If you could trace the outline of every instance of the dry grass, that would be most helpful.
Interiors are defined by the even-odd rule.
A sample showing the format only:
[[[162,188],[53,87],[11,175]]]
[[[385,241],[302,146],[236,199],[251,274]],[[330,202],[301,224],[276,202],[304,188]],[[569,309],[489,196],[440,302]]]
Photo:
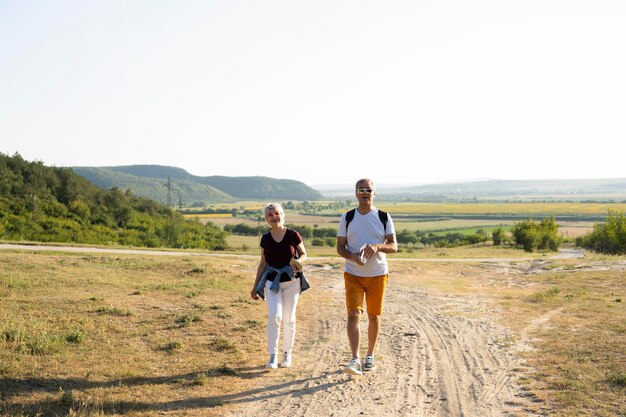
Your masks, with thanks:
[[[249,360],[264,350],[264,333],[257,325],[264,316],[264,305],[251,302],[248,297],[254,266],[251,260],[179,258],[140,256],[113,256],[53,255],[18,253],[0,253],[0,315],[3,319],[0,328],[0,409],[3,415],[104,415],[120,413],[126,415],[180,414],[181,410],[188,410],[190,415],[220,415],[220,405],[230,393],[237,393],[261,372]]]
[[[256,267],[254,258],[158,257],[143,255],[95,255],[0,252],[0,415],[85,416],[114,415],[139,416],[165,415],[210,416],[223,415],[231,403],[245,402],[250,394],[271,384],[286,383],[303,376],[295,369],[267,374],[260,366],[265,358],[265,304],[251,302],[248,295]],[[524,382],[546,414],[564,416],[612,416],[625,414],[626,323],[624,270],[594,271],[590,261],[616,262],[615,258],[595,256],[584,260],[543,260],[494,263],[422,262],[406,261],[394,255],[391,265],[394,282],[432,292],[480,298],[497,312],[497,318],[518,336],[510,342],[529,349],[519,350],[529,364]],[[300,311],[313,311],[315,303],[329,303],[338,301],[303,296]],[[303,330],[317,318],[312,314],[298,314]],[[337,260],[318,261],[338,266]],[[480,248],[486,256],[494,248]]]

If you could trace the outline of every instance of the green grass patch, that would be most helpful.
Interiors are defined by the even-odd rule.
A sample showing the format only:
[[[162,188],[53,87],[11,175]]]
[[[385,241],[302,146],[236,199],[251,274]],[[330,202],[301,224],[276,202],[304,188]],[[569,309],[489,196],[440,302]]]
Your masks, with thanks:
[[[211,349],[218,352],[229,351],[237,351],[237,345],[232,341],[226,338],[222,337],[216,337],[215,339],[211,340],[209,344]]]
[[[118,307],[110,306],[104,306],[97,308],[95,311],[100,314],[103,314],[117,316],[131,316],[132,314],[131,310],[126,309],[122,309]]]
[[[180,317],[175,320],[175,323],[177,327],[187,327],[193,324],[193,323],[197,323],[202,321],[202,319],[199,315],[195,314],[191,313],[193,314],[186,314]]]
[[[553,299],[558,296],[560,292],[561,292],[559,288],[554,287],[544,291],[537,292],[528,297],[528,300],[533,303],[542,303]]]

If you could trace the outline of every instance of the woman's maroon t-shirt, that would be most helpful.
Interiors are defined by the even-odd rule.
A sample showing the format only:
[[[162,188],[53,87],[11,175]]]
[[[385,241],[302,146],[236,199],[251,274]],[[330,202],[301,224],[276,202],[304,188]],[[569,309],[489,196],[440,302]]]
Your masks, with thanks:
[[[297,247],[303,240],[299,233],[296,231],[288,228],[281,242],[276,242],[269,232],[263,235],[261,239],[260,245],[264,250],[265,260],[269,266],[279,269],[289,265],[291,259],[293,258],[297,251]],[[268,276],[268,280],[273,281],[277,273],[270,273]],[[283,276],[282,281],[288,280],[288,277]]]

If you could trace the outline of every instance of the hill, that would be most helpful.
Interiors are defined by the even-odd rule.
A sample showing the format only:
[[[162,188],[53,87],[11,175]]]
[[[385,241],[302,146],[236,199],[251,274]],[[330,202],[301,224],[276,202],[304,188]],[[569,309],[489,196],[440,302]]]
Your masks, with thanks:
[[[493,180],[424,185],[395,190],[398,192],[453,195],[499,196],[526,195],[568,195],[572,196],[598,194],[626,194],[626,179],[573,179],[571,180]]]
[[[123,189],[129,189],[136,194],[166,204],[168,200],[168,180],[170,185],[170,199],[174,205],[192,206],[207,205],[214,203],[248,199],[259,200],[304,200],[309,201],[322,199],[322,194],[316,190],[299,181],[258,176],[246,177],[209,176],[205,177],[195,176],[180,168],[156,165],[131,165],[129,166],[101,167],[71,167],[76,173],[83,176],[95,184],[103,188],[117,187]]]
[[[152,247],[173,247],[219,249],[225,247],[225,235],[218,227],[185,220],[181,214],[153,201],[116,188],[103,190],[68,168],[47,167],[40,162],[29,162],[16,155],[10,157],[0,153],[0,239],[18,241],[69,242],[111,245],[115,244]]]

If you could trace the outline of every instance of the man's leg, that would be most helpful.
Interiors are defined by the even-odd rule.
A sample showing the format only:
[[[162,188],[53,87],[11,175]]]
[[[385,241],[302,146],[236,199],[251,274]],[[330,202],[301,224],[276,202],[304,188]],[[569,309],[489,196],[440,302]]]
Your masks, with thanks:
[[[366,295],[368,318],[368,349],[363,370],[368,371],[376,369],[373,356],[379,335],[380,331],[381,318],[384,301],[384,297],[388,275],[384,275],[376,277],[372,277],[366,288]]]
[[[357,310],[353,310],[348,313],[348,319],[347,330],[350,348],[352,354],[352,358],[359,358],[360,332],[359,324],[361,311]]]
[[[363,307],[364,289],[358,278],[346,272],[345,271],[344,276],[346,292],[346,303],[348,318],[347,327],[347,331],[352,358],[346,367],[344,367],[344,372],[354,375],[361,375],[362,371],[361,364],[359,359],[360,331],[359,325]]]
[[[367,355],[373,355],[377,340],[379,335],[380,329],[380,315],[376,315],[368,314],[368,348]]]

